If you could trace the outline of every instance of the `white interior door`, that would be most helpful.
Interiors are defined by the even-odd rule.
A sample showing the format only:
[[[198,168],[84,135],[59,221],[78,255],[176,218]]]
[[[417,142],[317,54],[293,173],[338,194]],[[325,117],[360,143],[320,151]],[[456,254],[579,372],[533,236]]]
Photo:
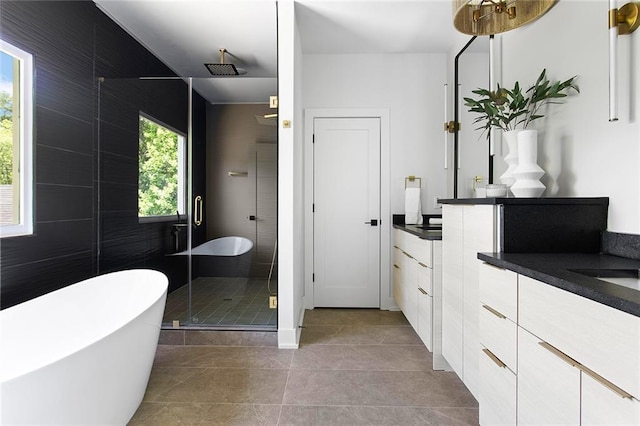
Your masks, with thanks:
[[[380,307],[380,118],[315,118],[314,123],[314,269],[314,306],[319,307]]]

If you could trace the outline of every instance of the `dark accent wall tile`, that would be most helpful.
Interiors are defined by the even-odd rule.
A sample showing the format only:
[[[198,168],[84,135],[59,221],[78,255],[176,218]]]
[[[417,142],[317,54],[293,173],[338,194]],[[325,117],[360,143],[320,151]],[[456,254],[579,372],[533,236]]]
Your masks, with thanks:
[[[78,254],[49,259],[37,262],[27,263],[2,269],[2,296],[0,301],[2,310],[9,307],[83,280],[93,276],[93,252],[85,252]]]
[[[37,68],[37,75],[35,87],[35,96],[38,106],[71,116],[89,123],[93,123],[94,111],[94,86],[92,80],[84,81],[74,81],[63,78],[44,69]]]
[[[101,169],[102,179],[104,182],[130,184],[134,182],[137,186],[139,175],[138,158],[112,154],[107,152],[103,152],[100,154],[101,158]]]
[[[137,127],[133,128],[129,125],[129,129],[120,126],[116,126],[106,122],[100,122],[100,150],[104,153],[116,153],[122,156],[137,159],[138,157],[138,132]]]
[[[36,163],[35,214],[36,222],[35,235],[2,240],[0,264],[2,279],[0,299],[3,308],[64,286],[98,273],[135,267],[155,267],[167,270],[173,281],[182,281],[187,267],[178,260],[164,255],[174,247],[168,224],[139,224],[137,218],[137,182],[138,118],[141,110],[182,132],[187,131],[187,85],[182,81],[163,82],[141,81],[138,76],[170,76],[174,73],[98,9],[92,0],[62,1],[20,1],[2,0],[0,11],[0,35],[9,42],[33,54],[35,59],[35,153]],[[206,103],[197,93],[194,98],[196,122],[194,126],[195,167],[201,175],[194,182],[204,189],[204,156],[206,133]],[[97,257],[97,243],[101,244],[102,256]],[[110,77],[135,77],[115,81]],[[98,195],[102,211],[97,213]],[[102,176],[96,174],[100,165]],[[101,84],[99,77],[107,77]]]
[[[136,182],[129,184],[105,182],[102,182],[101,189],[101,207],[102,211],[114,211],[133,210],[137,211],[138,207],[138,190],[137,179]]]
[[[29,263],[52,258],[87,252],[93,250],[94,228],[92,219],[85,220],[39,223],[35,227],[35,232],[33,236],[24,238],[6,238],[1,241],[2,254],[0,262],[3,268],[9,267],[24,263]]]
[[[46,108],[37,107],[35,112],[36,116],[37,130],[37,144],[65,149],[85,154],[92,155],[93,145],[93,124],[80,120],[74,118]]]
[[[37,222],[69,220],[90,219],[93,217],[93,187],[66,186],[43,184],[38,184],[36,189],[38,195],[35,209]]]
[[[91,187],[93,184],[93,156],[81,153],[39,145],[37,146],[36,165],[35,169],[36,175],[36,182],[41,183]]]

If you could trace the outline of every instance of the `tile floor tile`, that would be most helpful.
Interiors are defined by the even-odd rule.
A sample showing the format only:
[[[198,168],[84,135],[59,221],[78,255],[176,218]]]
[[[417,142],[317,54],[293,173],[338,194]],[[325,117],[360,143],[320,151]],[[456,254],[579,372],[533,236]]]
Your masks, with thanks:
[[[424,346],[359,345],[343,345],[339,348],[329,345],[310,345],[302,347],[295,351],[291,368],[296,369],[349,370],[387,370],[410,371],[432,370],[432,356]]]
[[[448,407],[473,407],[478,404],[454,373],[418,371],[396,371],[312,370],[290,370],[289,377],[283,403],[290,405],[346,405]]]
[[[290,368],[294,350],[281,350],[275,347],[227,346],[159,346],[156,353],[155,365],[159,367],[196,367],[219,368],[239,368],[286,369]]]
[[[228,369],[206,368],[195,374],[165,389],[157,389],[153,396],[149,396],[146,401],[165,402],[195,402],[228,403],[277,404],[281,404],[287,379],[287,370],[261,369]]]
[[[444,412],[440,409],[436,409],[417,407],[394,407],[390,406],[378,407],[348,406],[293,406],[283,405],[279,425],[401,425],[405,426],[420,425],[443,425],[451,426],[478,425],[477,410],[464,408],[456,409],[445,409],[449,412]]]
[[[145,425],[154,426],[187,424],[192,425],[273,425],[277,424],[280,413],[280,405],[231,404],[185,403],[164,403],[144,402],[129,424],[131,426]]]

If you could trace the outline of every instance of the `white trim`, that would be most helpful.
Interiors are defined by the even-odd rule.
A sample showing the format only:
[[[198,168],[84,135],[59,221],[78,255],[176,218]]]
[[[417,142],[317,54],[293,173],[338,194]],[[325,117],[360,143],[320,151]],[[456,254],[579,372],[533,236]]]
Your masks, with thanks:
[[[304,306],[300,310],[298,327],[295,329],[286,329],[278,328],[278,349],[298,349],[301,335],[302,327],[304,320],[304,315],[305,311]]]
[[[33,117],[33,88],[34,82],[33,69],[33,56],[26,52],[0,39],[0,50],[19,59],[20,63],[20,138],[20,189],[19,224],[0,226],[0,237],[9,237],[33,234]]]
[[[313,202],[313,123],[316,118],[379,118],[381,143],[380,198],[381,217],[380,232],[380,310],[388,310],[394,308],[395,304],[391,285],[391,263],[390,252],[392,221],[392,216],[390,212],[390,146],[389,109],[339,109],[311,108],[305,110],[304,145],[304,182],[305,248],[305,289],[304,306],[308,309],[314,309],[313,296],[313,216],[312,212]]]

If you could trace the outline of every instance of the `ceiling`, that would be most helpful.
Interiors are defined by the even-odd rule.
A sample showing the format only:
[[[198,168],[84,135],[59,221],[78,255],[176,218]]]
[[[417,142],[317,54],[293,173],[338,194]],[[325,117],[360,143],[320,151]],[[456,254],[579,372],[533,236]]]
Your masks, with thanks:
[[[94,0],[97,6],[151,51],[179,75],[195,77],[194,88],[212,103],[265,103],[277,90],[277,36],[276,2],[272,0]],[[303,53],[315,54],[446,53],[467,37],[455,32],[452,23],[452,4],[450,0],[379,1],[375,0],[336,1],[332,0],[296,0],[295,11]],[[212,78],[203,64],[207,62],[219,62],[219,48],[227,48],[226,61],[246,70],[247,74],[241,76]]]

